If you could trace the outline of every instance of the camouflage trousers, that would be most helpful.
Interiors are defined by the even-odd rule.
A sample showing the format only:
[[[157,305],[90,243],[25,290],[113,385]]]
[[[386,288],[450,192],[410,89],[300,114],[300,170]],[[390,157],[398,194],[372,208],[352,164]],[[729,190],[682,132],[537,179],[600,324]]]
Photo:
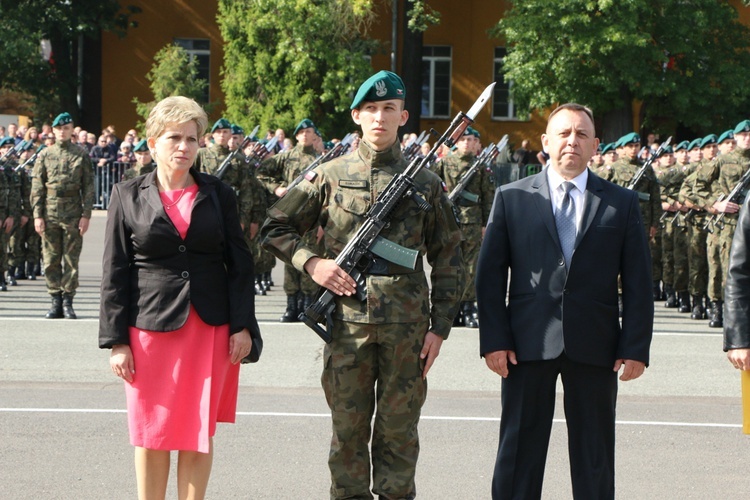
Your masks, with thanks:
[[[721,258],[721,253],[722,241],[721,232],[717,227],[713,227],[713,232],[706,235],[706,251],[708,274],[708,278],[707,293],[709,300],[714,301],[723,300],[723,268]]]
[[[78,218],[74,221],[54,221],[46,220],[46,228],[42,236],[42,246],[46,284],[49,294],[61,293],[74,296],[79,284],[78,275],[78,267],[83,239],[78,229]]]
[[[419,356],[429,324],[425,322],[401,324],[364,324],[336,321],[333,332],[333,341],[324,349],[324,367],[321,381],[332,416],[332,437],[328,463],[332,480],[330,499],[356,498],[361,499],[373,499],[370,489],[370,472],[372,467],[372,493],[388,498],[399,499],[412,499],[416,496],[415,473],[419,450],[418,423],[422,407],[426,399],[427,383],[421,375],[424,364]],[[367,447],[372,438],[371,452]]]
[[[276,260],[274,255],[267,251],[261,248],[260,243],[259,230],[256,234],[254,238],[250,238],[249,230],[245,230],[244,235],[252,256],[253,257],[254,269],[255,274],[260,274],[271,271],[275,264]]]
[[[689,242],[688,250],[689,272],[689,290],[692,295],[701,295],[706,293],[708,280],[708,273],[706,253],[706,234],[702,229],[705,222],[704,217],[700,216],[696,216],[688,226]]]
[[[671,285],[676,292],[688,291],[689,274],[688,257],[687,251],[688,245],[688,229],[685,227],[675,227],[668,222],[662,230],[662,280],[665,285]]]
[[[472,302],[476,301],[475,280],[478,257],[482,241],[481,225],[477,224],[462,224],[461,227],[463,234],[463,239],[461,246],[466,276],[466,280],[464,289],[461,300],[463,302],[469,301]]]
[[[649,234],[650,227],[646,227],[646,236],[649,242],[649,246],[651,254],[652,266],[652,277],[654,282],[662,281],[662,243],[661,232],[658,228],[654,237],[650,239]]]
[[[16,226],[11,235],[9,245],[10,252],[9,265],[17,267],[21,267],[27,262],[38,263],[41,253],[41,237],[35,232],[33,219],[31,219],[23,226]]]
[[[9,257],[8,252],[8,243],[9,235],[3,230],[5,229],[0,228],[0,274],[0,279],[4,279],[5,273],[7,270]]]
[[[293,266],[289,264],[285,264],[284,271],[284,279],[283,288],[286,295],[294,295],[300,291],[306,295],[313,295],[319,290],[319,285],[314,282],[310,276],[305,273],[299,271]],[[303,238],[308,245],[312,248],[318,248],[318,254],[323,256],[323,245],[316,242],[317,236],[317,227],[304,234]]]
[[[719,238],[720,242],[719,247],[719,254],[721,265],[722,278],[721,283],[721,290],[723,291],[726,285],[727,275],[729,267],[729,262],[732,242],[736,228],[737,218],[732,219],[726,218],[724,222],[724,227],[719,232]]]

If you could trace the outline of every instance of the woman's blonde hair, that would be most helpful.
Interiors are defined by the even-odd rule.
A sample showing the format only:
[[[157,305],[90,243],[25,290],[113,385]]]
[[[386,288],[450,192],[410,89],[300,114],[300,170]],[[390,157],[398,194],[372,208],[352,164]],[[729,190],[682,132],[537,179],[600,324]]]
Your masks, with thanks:
[[[164,99],[155,105],[151,111],[146,122],[146,134],[148,138],[157,138],[163,133],[167,125],[171,123],[182,124],[193,120],[197,125],[197,135],[200,137],[206,129],[208,124],[208,119],[207,115],[201,106],[195,100],[182,96],[172,96]]]
[[[31,140],[31,133],[33,132],[37,132],[37,139],[35,140],[39,140],[38,136],[39,134],[38,130],[37,128],[32,126],[33,127],[28,128],[24,137],[25,140],[27,141]]]

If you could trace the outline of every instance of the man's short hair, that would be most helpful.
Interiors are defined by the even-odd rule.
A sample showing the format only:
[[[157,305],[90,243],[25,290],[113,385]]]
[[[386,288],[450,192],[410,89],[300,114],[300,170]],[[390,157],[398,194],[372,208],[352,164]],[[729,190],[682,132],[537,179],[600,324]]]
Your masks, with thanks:
[[[582,112],[586,114],[589,118],[594,126],[595,128],[595,123],[592,110],[589,108],[583,105],[575,103],[566,103],[559,106],[551,112],[548,118],[547,123],[549,123],[554,116],[561,111],[566,110],[574,112]]]

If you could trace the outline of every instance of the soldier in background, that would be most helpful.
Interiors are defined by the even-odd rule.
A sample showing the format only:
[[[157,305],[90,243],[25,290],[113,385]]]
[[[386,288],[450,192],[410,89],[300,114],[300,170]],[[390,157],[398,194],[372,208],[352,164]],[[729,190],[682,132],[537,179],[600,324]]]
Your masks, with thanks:
[[[261,232],[265,246],[338,296],[333,317],[333,341],[325,346],[322,383],[332,415],[333,433],[328,463],[331,474],[330,498],[372,498],[413,499],[416,494],[414,478],[419,449],[417,426],[421,409],[426,397],[426,377],[449,331],[458,308],[463,282],[460,245],[461,234],[439,177],[423,168],[416,176],[415,186],[432,208],[429,212],[419,209],[411,200],[402,202],[382,235],[396,244],[419,251],[417,271],[383,261],[365,274],[367,299],[361,302],[356,296],[356,282],[332,260],[353,236],[376,197],[406,165],[398,138],[398,127],[405,124],[409,114],[404,109],[405,88],[399,76],[383,70],[362,83],[351,106],[352,120],[362,127],[362,139],[358,151],[318,166],[298,185],[272,207]],[[314,228],[319,220],[325,229],[325,252],[319,252],[301,237]],[[431,267],[431,288],[420,265],[425,255]]]
[[[123,173],[122,181],[126,181],[141,175],[144,175],[153,171],[156,167],[145,139],[144,139],[137,142],[133,147],[133,151],[136,161],[132,166]]]
[[[31,208],[30,199],[33,163],[26,164],[18,173],[21,183],[21,217],[20,224],[15,227],[10,239],[9,245],[10,251],[10,266],[15,268],[15,280],[23,279],[36,280],[36,269],[40,266],[41,249],[41,239],[34,229],[34,224],[29,222],[33,215]],[[37,145],[29,141],[20,156],[20,163],[24,165],[33,155]]]
[[[603,164],[593,170],[600,177],[610,182],[614,175],[612,168],[612,166],[618,159],[615,143],[609,143],[601,146],[601,153]]]
[[[41,235],[47,288],[52,298],[52,305],[45,317],[51,319],[57,318],[76,319],[73,307],[73,298],[79,283],[78,276],[78,266],[83,237],[88,229],[94,201],[94,184],[92,163],[85,151],[70,142],[73,131],[73,121],[70,114],[62,113],[56,117],[52,125],[56,141],[54,145],[41,151],[36,161],[32,180],[31,201],[35,231]]]
[[[719,152],[719,155],[723,155],[727,154],[731,152],[735,149],[736,145],[736,141],[734,138],[733,129],[729,129],[721,134],[717,140]]]
[[[8,189],[7,195],[8,199],[8,203],[14,203],[16,206],[15,210],[20,216],[14,219],[14,224],[10,234],[2,244],[5,246],[1,263],[2,275],[5,276],[7,270],[7,277],[5,281],[12,286],[17,286],[16,267],[12,261],[13,253],[13,246],[14,242],[13,237],[29,219],[29,204],[28,197],[24,200],[22,195],[24,186],[22,184],[21,174],[15,172],[18,165],[15,157],[11,157],[5,161],[0,174],[4,176]]]
[[[4,194],[0,198],[0,291],[7,291],[7,284],[5,278],[5,272],[8,260],[7,247],[9,236],[15,224],[19,219],[20,213],[20,192],[17,187],[13,185],[13,180],[3,172],[0,172],[0,193]],[[4,155],[16,145],[13,137],[9,136],[4,138],[0,139],[0,156]],[[15,167],[16,163],[14,158],[10,157],[3,160],[11,169]]]
[[[482,167],[474,176],[455,203],[458,211],[458,216],[463,236],[461,247],[464,265],[466,281],[462,295],[460,308],[453,325],[478,328],[478,312],[476,306],[475,275],[479,251],[494,198],[495,185],[492,181],[492,170]],[[476,145],[479,141],[479,132],[469,126],[457,142],[455,152],[439,160],[433,165],[432,170],[443,179],[449,193],[455,188],[461,178],[471,167],[476,159]]]
[[[292,150],[284,151],[263,161],[259,167],[257,173],[258,180],[262,183],[268,192],[277,198],[283,198],[287,192],[287,186],[295,180],[303,170],[315,160],[318,154],[315,148],[317,130],[313,122],[308,119],[302,119],[293,132],[298,143]],[[288,262],[284,269],[284,291],[287,297],[287,307],[279,321],[284,322],[297,322],[299,314],[311,304],[318,287],[308,275],[301,272]],[[307,245],[319,247],[320,236],[316,227],[311,228],[310,233],[304,236]]]

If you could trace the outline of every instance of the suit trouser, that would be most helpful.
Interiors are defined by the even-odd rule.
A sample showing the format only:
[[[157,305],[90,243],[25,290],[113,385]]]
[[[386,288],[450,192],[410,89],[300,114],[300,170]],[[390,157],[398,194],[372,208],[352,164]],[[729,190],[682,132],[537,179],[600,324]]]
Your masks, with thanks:
[[[541,498],[544,471],[555,404],[557,376],[561,374],[564,391],[564,406],[568,432],[568,446],[574,499],[614,499],[615,415],[617,388],[617,374],[611,367],[607,368],[573,362],[563,354],[554,360],[520,362],[516,365],[509,365],[509,376],[502,380],[502,410],[499,445],[492,484],[492,500],[508,499],[529,500]]]

